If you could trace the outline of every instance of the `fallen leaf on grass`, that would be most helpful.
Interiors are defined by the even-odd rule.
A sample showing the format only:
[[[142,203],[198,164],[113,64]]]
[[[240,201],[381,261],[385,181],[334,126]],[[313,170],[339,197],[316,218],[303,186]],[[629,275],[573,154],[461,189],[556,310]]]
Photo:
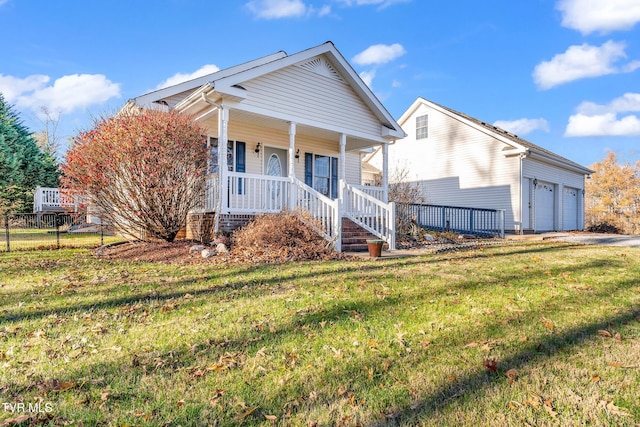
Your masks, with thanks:
[[[75,386],[77,384],[73,381],[71,381],[61,382],[57,379],[53,379],[51,385],[51,391],[64,391],[69,389]]]
[[[555,327],[554,322],[544,317],[542,317],[541,320],[543,324],[549,331],[553,332]]]
[[[274,415],[264,415],[267,420],[273,421],[277,420],[277,417]]]
[[[612,336],[612,335],[609,331],[605,330],[598,330],[597,333],[597,335],[609,338],[613,337]]]
[[[8,426],[15,423],[16,424],[22,423],[22,422],[30,419],[34,419],[35,415],[20,415],[16,417],[3,420],[1,425],[0,426]]]
[[[544,401],[544,406],[543,406],[545,410],[551,417],[555,419],[556,418],[558,414],[553,408],[551,404],[551,400],[549,399]]]
[[[244,419],[248,416],[252,414],[254,411],[258,409],[257,405],[256,407],[250,408],[249,409],[233,418],[233,421],[239,421]]]
[[[513,369],[509,369],[505,374],[510,384],[514,383],[517,378],[518,374],[518,372],[516,369],[512,368]]]
[[[616,406],[613,401],[601,401],[600,400],[599,405],[600,406],[604,409],[611,415],[621,417],[625,416],[630,416],[630,414],[625,411],[625,410],[621,408]]]
[[[494,359],[485,359],[483,363],[484,367],[488,369],[489,371],[493,372],[497,372],[498,367],[497,366],[497,361]]]
[[[594,382],[595,383],[600,381],[601,379],[602,378],[598,375],[594,375],[592,378],[592,382]]]

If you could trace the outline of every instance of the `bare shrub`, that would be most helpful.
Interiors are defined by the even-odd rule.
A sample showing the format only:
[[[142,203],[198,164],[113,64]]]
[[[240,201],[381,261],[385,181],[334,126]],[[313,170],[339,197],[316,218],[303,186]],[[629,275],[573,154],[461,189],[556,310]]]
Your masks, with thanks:
[[[396,218],[396,236],[400,239],[410,238],[418,241],[424,234],[419,226],[410,215],[406,214],[407,210],[402,208],[405,205],[420,203],[424,203],[425,199],[417,183],[409,180],[409,169],[398,167],[391,173],[389,188],[389,202],[396,202],[398,208]]]
[[[307,213],[285,211],[277,214],[264,214],[258,216],[246,226],[236,231],[232,237],[232,256],[241,259],[245,262],[266,263],[282,263],[292,261],[341,259],[343,255],[335,251],[325,239],[314,230],[313,221]]]

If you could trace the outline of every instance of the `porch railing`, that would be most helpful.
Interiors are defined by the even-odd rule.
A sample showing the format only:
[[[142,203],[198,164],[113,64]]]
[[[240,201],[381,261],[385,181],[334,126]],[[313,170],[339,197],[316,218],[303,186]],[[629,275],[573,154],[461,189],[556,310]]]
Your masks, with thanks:
[[[217,175],[210,175],[207,180],[207,193],[205,208],[208,212],[218,211],[222,213],[240,213],[249,214],[277,212],[287,209],[293,210],[298,209],[308,212],[316,225],[319,231],[337,250],[341,250],[341,221],[343,214],[369,232],[388,242],[390,249],[395,249],[395,206],[380,200],[384,195],[382,188],[357,186],[342,184],[342,199],[332,200],[315,190],[296,178],[270,176],[245,173],[229,172],[224,176],[228,183],[226,193],[218,199],[219,188]]]
[[[480,208],[458,207],[439,205],[415,204],[398,204],[398,215],[402,215],[405,218],[415,221],[420,226],[433,229],[440,231],[449,231],[481,235],[496,235],[504,238],[505,233],[504,222],[505,210],[486,209]]]
[[[344,215],[360,226],[388,243],[390,251],[395,249],[395,203],[386,203],[356,187],[348,184],[344,184],[343,193],[343,197]]]
[[[330,199],[296,178],[291,178],[291,187],[292,195],[291,200],[292,204],[291,209],[299,209],[308,212],[314,220],[318,222],[320,230],[318,230],[328,241],[332,242],[337,251],[341,250],[339,201]]]
[[[383,188],[381,187],[362,185],[351,185],[351,187],[359,190],[377,199],[378,200],[385,201],[385,193]]]
[[[60,212],[66,210],[73,209],[74,212],[78,210],[78,203],[82,200],[76,200],[72,197],[62,194],[58,188],[36,187],[34,194],[34,207],[33,209],[34,213],[49,212]]]

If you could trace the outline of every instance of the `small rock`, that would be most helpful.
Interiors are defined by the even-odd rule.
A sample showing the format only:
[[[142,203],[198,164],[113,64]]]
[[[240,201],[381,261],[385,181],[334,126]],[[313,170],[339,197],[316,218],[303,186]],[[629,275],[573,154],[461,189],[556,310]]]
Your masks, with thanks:
[[[458,239],[464,239],[468,240],[475,239],[476,237],[475,235],[467,234],[462,234],[458,236]]]
[[[222,244],[227,245],[229,244],[229,239],[227,236],[223,235],[219,235],[215,237],[215,239],[211,242],[211,246],[215,246],[222,243]]]
[[[226,245],[222,243],[218,243],[216,247],[216,249],[217,253],[221,254],[225,254],[229,252],[229,251]]]
[[[429,234],[425,234],[424,236],[424,240],[431,242],[434,242],[435,240],[435,238],[431,235]]]
[[[190,247],[189,252],[191,254],[195,253],[200,252],[205,249],[205,246],[200,244],[198,245],[194,245]]]
[[[201,256],[206,259],[212,257],[216,255],[216,250],[212,249],[203,249],[201,252]]]

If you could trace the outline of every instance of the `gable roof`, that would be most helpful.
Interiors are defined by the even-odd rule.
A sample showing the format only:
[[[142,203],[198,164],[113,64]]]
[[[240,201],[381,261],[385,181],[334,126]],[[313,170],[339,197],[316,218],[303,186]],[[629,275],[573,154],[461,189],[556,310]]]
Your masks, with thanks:
[[[238,98],[243,98],[243,88],[239,85],[243,82],[313,58],[319,55],[323,55],[369,109],[384,128],[383,136],[390,138],[402,138],[406,136],[401,127],[337,49],[332,42],[328,41],[320,45],[289,55],[282,51],[260,58],[176,85],[151,92],[129,100],[128,104],[144,107],[161,104],[168,105],[166,101],[175,95],[184,94],[184,98],[173,106],[183,107],[212,91]]]
[[[505,150],[505,156],[523,154],[535,158],[584,174],[588,175],[595,172],[583,166],[553,152],[492,124],[488,123],[421,97],[418,97],[414,103],[406,110],[398,121],[401,125],[405,123],[420,105],[426,105],[485,133],[487,133],[506,144]]]
[[[146,108],[150,107],[154,104],[162,104],[162,101],[168,98],[181,93],[193,90],[211,81],[225,77],[229,75],[237,73],[243,70],[247,70],[270,62],[276,59],[286,56],[285,51],[280,51],[275,53],[212,73],[174,85],[152,91],[129,100],[133,104]]]

